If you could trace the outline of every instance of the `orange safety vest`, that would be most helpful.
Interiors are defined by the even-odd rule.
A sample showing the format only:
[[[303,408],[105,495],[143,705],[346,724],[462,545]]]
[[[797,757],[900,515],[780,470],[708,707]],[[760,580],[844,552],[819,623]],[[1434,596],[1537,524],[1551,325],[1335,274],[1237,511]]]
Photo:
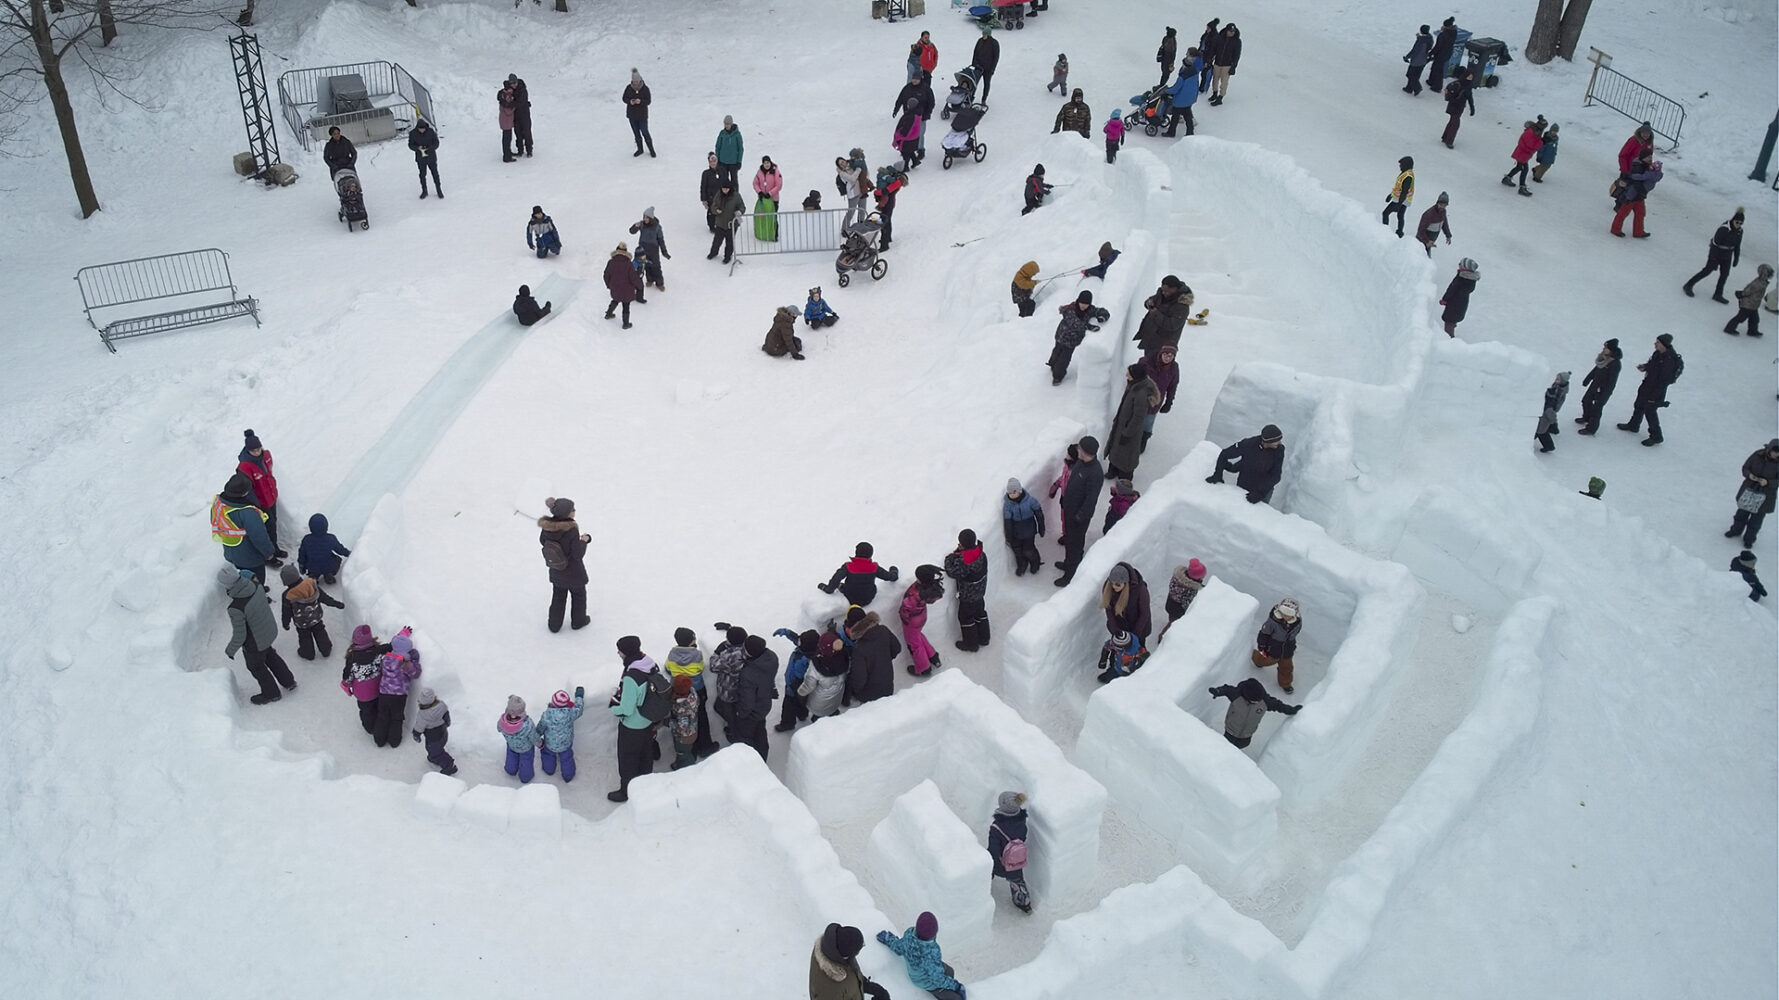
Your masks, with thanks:
[[[213,540],[227,547],[235,547],[241,544],[246,534],[245,529],[238,526],[228,516],[238,510],[251,510],[260,515],[263,522],[267,516],[256,507],[249,505],[237,507],[227,506],[219,495],[213,501],[210,518]]]

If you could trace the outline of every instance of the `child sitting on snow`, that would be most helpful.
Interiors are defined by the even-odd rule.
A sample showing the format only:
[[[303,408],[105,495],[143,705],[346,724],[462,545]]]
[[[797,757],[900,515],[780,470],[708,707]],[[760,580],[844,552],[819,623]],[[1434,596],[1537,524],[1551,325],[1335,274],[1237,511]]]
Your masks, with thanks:
[[[300,573],[297,567],[287,564],[280,571],[281,579],[286,588],[282,597],[282,627],[288,631],[294,622],[298,635],[298,656],[306,660],[314,660],[318,649],[322,659],[331,656],[332,644],[323,620],[323,604],[344,610],[344,604],[327,595],[315,580]]]
[[[1164,607],[1168,620],[1157,637],[1158,643],[1172,624],[1184,615],[1203,586],[1207,573],[1206,567],[1196,558],[1191,558],[1187,564],[1176,567],[1170,580]]]
[[[438,698],[431,687],[422,687],[419,692],[418,714],[412,734],[416,742],[424,742],[428,759],[446,775],[456,774],[457,769],[454,760],[445,749],[448,738],[448,728],[451,722],[448,706]]]
[[[1098,251],[1099,263],[1081,272],[1084,277],[1094,277],[1104,279],[1109,268],[1122,253],[1116,249],[1108,242],[1103,242]]]
[[[675,759],[670,769],[677,770],[695,763],[698,759],[697,746],[700,719],[703,718],[700,699],[693,687],[692,677],[683,673],[672,676],[672,699],[669,720],[675,751]]]
[[[537,720],[540,744],[539,749],[542,770],[547,775],[555,775],[558,759],[561,764],[562,780],[566,783],[572,781],[577,771],[573,749],[574,723],[583,713],[585,704],[584,687],[577,687],[572,700],[565,690],[555,692],[550,705]]]
[[[1750,600],[1758,602],[1768,595],[1755,570],[1757,558],[1752,551],[1744,549],[1731,562],[1730,569],[1740,575],[1746,584],[1750,586]]]
[[[809,289],[808,298],[803,311],[806,324],[815,328],[820,328],[833,325],[840,319],[823,298],[820,286]]]
[[[561,248],[560,238],[552,219],[542,211],[541,206],[534,206],[527,227],[526,236],[528,248],[534,249],[538,258],[543,259],[552,254],[560,254]]]
[[[327,519],[324,514],[316,513],[309,520],[309,533],[302,541],[299,547],[297,565],[303,575],[315,577],[329,585],[337,584],[337,577],[343,559],[351,554],[330,531]]]
[[[992,877],[1004,878],[1008,881],[1012,903],[1028,915],[1032,910],[1030,894],[1023,872],[1027,858],[1027,811],[1024,807],[1028,798],[1022,793],[1007,791],[1000,793],[988,835],[988,849],[992,859]]]
[[[505,712],[497,722],[497,730],[505,740],[506,748],[504,768],[507,774],[518,776],[522,784],[528,784],[533,778],[534,751],[539,740],[535,724],[527,714],[524,700],[516,695],[510,695]]]
[[[886,570],[873,561],[874,549],[870,542],[860,542],[855,547],[855,556],[840,566],[826,583],[818,585],[818,589],[831,595],[838,589],[851,604],[864,608],[868,607],[876,597],[876,581],[880,579],[895,583],[899,577],[899,569],[893,565]]]
[[[1302,706],[1287,705],[1268,694],[1260,680],[1250,677],[1233,686],[1224,685],[1207,689],[1212,696],[1231,700],[1224,723],[1226,740],[1239,749],[1247,748],[1267,710],[1295,716]]]
[[[1098,663],[1098,682],[1102,684],[1134,672],[1141,665],[1147,654],[1138,636],[1129,632],[1117,632],[1103,644]]]
[[[908,928],[900,938],[885,929],[876,935],[877,940],[904,959],[909,979],[918,987],[926,990],[941,1000],[965,1000],[964,987],[954,978],[952,968],[942,961],[941,949],[936,940],[938,926],[936,916],[930,912],[922,912],[913,927]]]
[[[1129,479],[1118,479],[1111,485],[1107,512],[1103,525],[1102,531],[1107,534],[1125,515],[1131,506],[1140,498],[1140,494]]]

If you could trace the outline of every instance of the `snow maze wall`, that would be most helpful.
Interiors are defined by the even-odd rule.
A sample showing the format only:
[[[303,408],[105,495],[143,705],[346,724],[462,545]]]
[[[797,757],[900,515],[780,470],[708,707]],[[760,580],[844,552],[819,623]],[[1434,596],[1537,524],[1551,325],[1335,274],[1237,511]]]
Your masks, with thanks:
[[[1089,549],[1076,585],[1029,609],[1004,635],[1005,672],[997,692],[950,670],[892,697],[797,731],[782,782],[746,749],[725,750],[693,769],[638,778],[629,804],[605,819],[649,837],[720,815],[738,818],[755,848],[787,864],[809,937],[830,919],[872,928],[908,925],[916,905],[944,912],[953,954],[996,942],[983,845],[995,793],[1014,786],[1033,796],[1031,878],[1048,936],[1035,959],[970,983],[975,998],[1073,997],[1149,952],[1192,955],[1233,995],[1318,997],[1363,948],[1396,883],[1450,830],[1537,715],[1538,677],[1554,601],[1527,596],[1539,555],[1522,551],[1461,496],[1396,481],[1405,428],[1429,399],[1477,404],[1510,394],[1533,399],[1544,371],[1536,358],[1509,348],[1436,344],[1427,318],[1433,272],[1351,202],[1327,192],[1285,157],[1201,136],[1160,156],[1131,149],[1113,174],[1096,169],[1097,151],[1064,143],[1045,155],[1145,218],[1168,218],[1183,203],[1202,209],[1207,225],[1244,225],[1277,237],[1280,255],[1325,270],[1351,293],[1323,302],[1314,333],[1349,353],[1352,378],[1261,364],[1238,366],[1217,395],[1208,438],[1227,443],[1270,421],[1284,427],[1292,450],[1274,506],[1248,506],[1234,488],[1203,485],[1216,446],[1206,443],[1150,487],[1128,518]],[[1364,755],[1378,752],[1378,725],[1418,660],[1439,654],[1422,612],[1431,595],[1460,595],[1499,615],[1465,710],[1375,828],[1309,892],[1307,917],[1286,932],[1232,903],[1230,892],[1279,876],[1268,852],[1295,812],[1324,808]],[[416,782],[424,762],[342,767],[319,736],[256,730],[270,717],[244,713],[247,685],[214,654],[224,632],[208,570],[180,569],[177,595],[150,606],[130,661],[179,663],[210,691],[199,703],[240,728],[237,747],[306,763],[318,779],[358,773]],[[1101,427],[1115,404],[1143,296],[1170,270],[1192,280],[1192,261],[1169,262],[1167,234],[1135,229],[1101,299],[1121,318],[1082,345],[1074,408],[1010,447],[1005,469],[1035,485],[1052,476],[1058,440]],[[1212,566],[1212,583],[1139,674],[1099,688],[1089,674],[1103,632],[1094,598],[1111,564],[1129,560],[1150,582],[1158,615],[1169,571],[1192,555]],[[1221,739],[1221,707],[1203,689],[1251,674],[1245,655],[1264,610],[1282,596],[1297,596],[1305,612],[1295,718],[1270,717],[1246,753]],[[375,504],[342,582],[350,621],[414,625],[431,686],[448,700],[466,692],[450,658],[402,608],[404,533],[399,500],[387,496]],[[415,784],[414,809],[448,823],[469,822],[517,837],[565,837],[557,788],[487,786],[429,773]],[[1092,898],[1106,813],[1114,805],[1153,830],[1171,849],[1166,875]],[[595,709],[581,720],[577,744],[604,754],[614,735],[610,717]],[[877,948],[865,951],[867,971],[901,995],[914,990]],[[463,726],[466,752],[495,754],[498,737]],[[971,496],[960,505],[988,524],[998,503]],[[178,529],[201,537],[200,511]],[[960,324],[1005,322],[987,311]],[[978,253],[1010,256],[992,242]]]

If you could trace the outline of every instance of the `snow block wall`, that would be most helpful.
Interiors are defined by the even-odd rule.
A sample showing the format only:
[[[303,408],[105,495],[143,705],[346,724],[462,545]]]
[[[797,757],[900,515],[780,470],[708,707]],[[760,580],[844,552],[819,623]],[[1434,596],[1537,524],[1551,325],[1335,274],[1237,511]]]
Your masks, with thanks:
[[[896,799],[887,817],[874,828],[866,846],[866,863],[882,893],[882,904],[896,926],[912,925],[921,910],[932,910],[944,930],[947,947],[969,950],[987,942],[990,935],[995,907],[991,893],[992,859],[974,833],[946,805],[936,785],[928,779]]]
[[[823,826],[873,822],[888,814],[898,796],[930,777],[936,782],[946,802],[986,848],[987,827],[1000,791],[1020,790],[1030,797],[1028,879],[1040,904],[1065,905],[1087,891],[1097,870],[1100,828],[1107,796],[1105,788],[1066,759],[1056,745],[993,694],[957,672],[946,672],[891,697],[853,708],[840,723],[823,721],[795,733],[785,768],[786,783]]]
[[[1261,612],[1258,601],[1213,578],[1139,672],[1105,686],[1091,696],[1075,752],[1076,762],[1104,784],[1121,806],[1168,839],[1185,862],[1227,880],[1270,847],[1277,828],[1280,791],[1245,753],[1226,741],[1219,726],[1208,726],[1181,707],[1189,700],[1204,702],[1218,675],[1245,658]]]
[[[1542,560],[1542,548],[1521,534],[1510,531],[1465,497],[1440,487],[1431,487],[1418,496],[1406,516],[1401,535],[1391,551],[1391,558],[1411,568],[1423,582],[1494,612],[1506,608],[1516,595],[1527,592],[1533,574]]]

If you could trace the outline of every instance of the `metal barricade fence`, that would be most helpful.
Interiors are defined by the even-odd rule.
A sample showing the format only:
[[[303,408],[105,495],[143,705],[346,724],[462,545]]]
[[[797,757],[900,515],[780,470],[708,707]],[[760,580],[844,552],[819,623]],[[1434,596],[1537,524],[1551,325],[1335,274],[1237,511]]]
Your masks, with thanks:
[[[280,107],[283,116],[305,150],[311,149],[311,126],[318,126],[324,134],[327,126],[386,113],[387,105],[373,110],[332,114],[326,109],[315,106],[321,98],[322,84],[331,77],[356,74],[363,80],[367,96],[373,101],[393,95],[401,98],[437,129],[441,126],[435,114],[429,91],[398,64],[385,61],[297,69],[281,74],[277,82]]]
[[[1639,123],[1647,121],[1655,133],[1668,139],[1672,149],[1678,147],[1684,122],[1685,110],[1678,102],[1607,66],[1596,64],[1590,78],[1583,106],[1597,102]]]
[[[818,252],[838,252],[841,247],[841,223],[847,209],[795,210],[766,213],[747,212],[737,216],[734,257],[731,263],[731,274],[741,255],[753,255]],[[761,239],[761,232],[770,232],[775,239]]]

